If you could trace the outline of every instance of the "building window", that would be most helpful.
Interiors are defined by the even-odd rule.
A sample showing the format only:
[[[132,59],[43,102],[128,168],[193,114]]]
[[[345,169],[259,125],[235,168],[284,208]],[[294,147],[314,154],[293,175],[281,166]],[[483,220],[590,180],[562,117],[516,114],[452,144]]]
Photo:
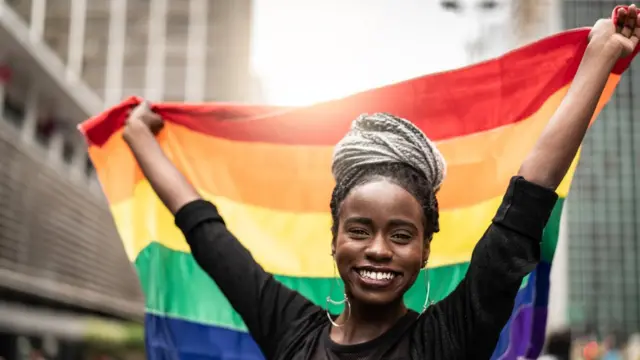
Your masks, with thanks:
[[[57,127],[57,121],[49,118],[45,118],[38,122],[36,129],[36,139],[38,143],[44,146],[48,146],[50,139]]]
[[[74,145],[71,141],[67,140],[65,140],[63,145],[63,149],[62,151],[63,161],[68,164],[72,163],[75,151],[75,149]]]
[[[10,95],[5,97],[4,105],[3,116],[11,123],[18,128],[21,128],[24,122],[25,114],[25,109],[24,105],[14,99]]]
[[[85,168],[85,174],[89,177],[93,176],[95,173],[95,169],[91,160],[87,155],[86,159]]]

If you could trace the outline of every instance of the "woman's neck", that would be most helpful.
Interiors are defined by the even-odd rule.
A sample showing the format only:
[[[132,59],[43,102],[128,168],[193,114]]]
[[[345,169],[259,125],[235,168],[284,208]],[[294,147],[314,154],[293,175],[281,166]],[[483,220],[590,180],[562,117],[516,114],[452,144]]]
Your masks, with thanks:
[[[338,327],[331,327],[330,337],[334,342],[345,345],[349,345],[363,343],[374,339],[383,334],[396,324],[399,319],[407,313],[407,309],[401,298],[397,303],[377,305],[362,304],[352,300],[350,311],[346,308],[340,316],[336,319],[336,323],[345,325]]]

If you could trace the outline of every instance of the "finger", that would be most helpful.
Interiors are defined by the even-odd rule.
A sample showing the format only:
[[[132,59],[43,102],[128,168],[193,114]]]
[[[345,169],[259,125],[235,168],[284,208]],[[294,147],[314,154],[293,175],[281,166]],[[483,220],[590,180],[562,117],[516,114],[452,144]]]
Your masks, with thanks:
[[[623,27],[626,19],[626,15],[627,13],[625,9],[626,8],[620,7],[617,11],[617,16],[615,17],[616,23],[615,25],[621,27]]]
[[[617,11],[616,21],[615,25],[617,34],[618,33],[622,33],[623,29],[624,29],[627,15],[627,12],[625,8],[619,8]]]
[[[621,41],[624,47],[623,54],[629,54],[634,50],[636,42],[631,38],[622,38]]]
[[[153,112],[149,112],[145,114],[145,116],[150,118],[151,119],[158,120],[162,120],[161,116],[158,114]]]
[[[632,44],[632,47],[631,52],[632,50],[633,52],[640,42],[640,27],[636,27],[633,32],[633,33],[630,38],[629,38]],[[640,24],[640,14],[638,14],[637,19],[637,24]]]
[[[622,26],[624,26],[626,20],[627,14],[627,9],[623,7],[622,7],[618,9],[617,18],[617,25]]]
[[[635,18],[632,18],[632,16],[631,12],[634,11],[634,17],[635,15],[635,10],[631,6],[626,10],[625,11],[625,15],[620,19],[623,23],[622,30],[621,28],[620,34],[625,37],[629,38],[633,32],[635,22]]]
[[[638,45],[640,38],[638,35],[639,34],[634,33],[629,39],[631,42],[631,47],[630,52],[633,52]]]
[[[635,4],[631,4],[628,9],[628,14],[627,18],[628,22],[629,20],[633,21],[634,24],[635,22],[638,10],[637,6]]]
[[[629,41],[631,41],[631,50],[629,51],[633,52],[638,46],[638,43],[640,43],[640,27],[638,27],[633,30],[633,34],[629,37]],[[640,23],[640,15],[638,15],[638,23]]]
[[[152,113],[148,108],[148,106],[145,102],[141,102],[132,109],[129,113],[129,117],[143,118],[144,117]]]
[[[148,100],[144,99],[143,99],[140,104],[141,108],[145,109],[150,111],[151,109],[151,104]]]
[[[638,13],[637,8],[635,5],[631,5],[628,10],[628,13],[626,18],[625,27],[630,28],[631,32],[629,35],[630,37],[637,25],[636,21]]]
[[[140,103],[139,108],[139,114],[144,117],[149,117],[154,118],[159,116],[152,110],[152,105],[149,101],[145,100],[144,100]]]

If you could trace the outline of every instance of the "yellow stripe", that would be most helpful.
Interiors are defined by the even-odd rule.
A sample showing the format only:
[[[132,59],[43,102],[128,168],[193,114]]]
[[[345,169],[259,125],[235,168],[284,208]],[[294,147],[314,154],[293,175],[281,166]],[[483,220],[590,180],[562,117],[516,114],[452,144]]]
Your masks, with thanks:
[[[308,277],[329,277],[334,275],[330,254],[330,227],[331,221],[329,213],[295,213],[279,211],[238,203],[225,198],[202,194],[206,198],[216,204],[230,229],[263,267],[271,273],[289,276]],[[186,252],[190,251],[181,233],[174,225],[173,217],[155,195],[148,182],[144,180],[134,189],[134,197],[111,207],[115,221],[129,258],[133,261],[141,250],[154,240],[171,249]],[[469,261],[473,248],[487,228],[501,201],[502,197],[496,197],[469,207],[444,211],[440,215],[441,231],[434,239],[429,265],[435,267]],[[557,192],[561,196],[566,196],[570,179],[575,168],[575,160],[571,172]]]

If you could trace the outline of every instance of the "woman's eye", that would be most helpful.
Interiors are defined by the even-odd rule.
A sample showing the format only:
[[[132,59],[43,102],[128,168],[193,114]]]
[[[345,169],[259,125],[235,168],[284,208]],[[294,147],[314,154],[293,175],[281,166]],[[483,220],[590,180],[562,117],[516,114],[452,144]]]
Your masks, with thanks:
[[[401,241],[406,242],[412,239],[413,236],[411,234],[405,233],[396,233],[392,235],[392,238],[397,241]]]
[[[363,229],[355,228],[356,229],[351,229],[348,231],[351,236],[360,238],[369,236],[367,231]]]

